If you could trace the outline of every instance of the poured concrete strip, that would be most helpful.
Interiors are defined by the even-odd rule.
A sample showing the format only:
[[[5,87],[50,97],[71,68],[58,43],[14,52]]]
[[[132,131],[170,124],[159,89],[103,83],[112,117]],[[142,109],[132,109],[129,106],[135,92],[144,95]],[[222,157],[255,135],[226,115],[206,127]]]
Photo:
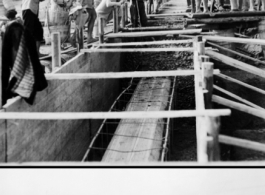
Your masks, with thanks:
[[[114,136],[110,143],[106,152],[102,160],[104,162],[138,162],[159,161],[161,157],[162,146],[163,142],[163,132],[165,127],[164,123],[164,119],[122,119],[115,133],[119,135],[126,135],[126,137],[120,136]],[[166,110],[168,105],[169,97],[170,92],[171,80],[167,78],[154,78],[150,79],[142,79],[138,85],[126,109],[126,111],[155,111]]]

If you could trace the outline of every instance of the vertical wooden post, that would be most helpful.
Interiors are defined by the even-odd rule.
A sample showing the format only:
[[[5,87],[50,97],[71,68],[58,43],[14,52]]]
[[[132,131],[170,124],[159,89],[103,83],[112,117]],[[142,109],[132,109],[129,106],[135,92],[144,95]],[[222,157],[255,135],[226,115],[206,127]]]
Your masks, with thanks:
[[[83,27],[79,29],[79,51],[84,48],[84,38],[83,31]]]
[[[205,122],[204,117],[196,117],[196,129],[197,149],[197,159],[199,163],[204,163],[208,161],[207,150],[207,133],[205,130]],[[205,110],[204,101],[202,86],[202,79],[201,75],[195,75],[194,78],[195,92],[195,96],[196,110]],[[198,36],[194,38],[194,43],[193,41],[194,47],[194,70],[195,70],[199,71],[201,62],[200,63],[199,55],[202,51],[200,46],[202,41],[202,36]]]
[[[125,5],[123,4],[122,3],[121,8],[120,6],[122,16],[121,21],[121,27],[124,28],[125,26]]]
[[[197,44],[198,52],[198,53],[200,57],[199,56],[200,70],[202,67],[201,68],[202,60],[201,56],[205,55],[205,44],[202,39],[202,36],[198,36],[198,44],[197,42],[198,46]]]
[[[104,19],[100,17],[99,19],[98,17],[98,21],[99,35],[99,43],[104,43]]]
[[[56,70],[55,69],[55,67],[60,67],[61,65],[61,45],[60,32],[56,32],[52,33],[51,42],[52,40],[52,71]]]
[[[117,33],[118,31],[118,14],[117,10],[118,12],[117,6],[114,6],[113,13],[113,33]]]
[[[202,62],[210,62],[210,57],[205,55],[201,55]]]
[[[204,94],[205,108],[207,109],[211,109],[212,107],[212,100],[213,82],[213,68],[214,64],[211,62],[204,62],[203,64],[202,62],[203,79],[203,89],[207,90],[206,94],[205,92]]]
[[[205,123],[207,124],[206,127],[208,135],[208,138],[210,138],[208,141],[207,150],[208,156],[208,160],[211,161],[219,161],[220,159],[220,153],[218,137],[220,129],[220,117],[206,117],[207,122]]]

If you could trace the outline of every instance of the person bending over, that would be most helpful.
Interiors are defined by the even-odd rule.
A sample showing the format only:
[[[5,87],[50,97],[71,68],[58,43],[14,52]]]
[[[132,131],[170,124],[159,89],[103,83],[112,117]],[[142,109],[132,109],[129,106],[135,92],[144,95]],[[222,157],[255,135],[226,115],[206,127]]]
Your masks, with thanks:
[[[97,15],[98,19],[103,18],[104,19],[103,22],[104,22],[103,26],[105,27],[108,22],[113,18],[113,12],[114,6],[118,6],[120,7],[124,1],[123,0],[119,2],[115,2],[115,0],[102,0],[97,7],[96,10]],[[96,33],[95,31],[95,36],[98,36],[98,30],[100,27],[98,25],[98,20],[96,22],[95,28],[97,28]],[[121,18],[122,17],[119,17],[119,22]],[[120,16],[120,12],[119,10],[119,14]]]
[[[208,0],[203,0],[203,3],[204,11],[202,12],[206,13],[209,12],[208,5]],[[196,0],[196,13],[201,13],[201,9],[200,8],[201,2],[202,0]]]
[[[97,16],[94,6],[94,0],[77,0],[77,3],[81,4],[84,9],[88,12],[89,16],[88,20],[87,21],[87,43],[95,42],[97,40],[93,38],[92,34],[94,26]]]

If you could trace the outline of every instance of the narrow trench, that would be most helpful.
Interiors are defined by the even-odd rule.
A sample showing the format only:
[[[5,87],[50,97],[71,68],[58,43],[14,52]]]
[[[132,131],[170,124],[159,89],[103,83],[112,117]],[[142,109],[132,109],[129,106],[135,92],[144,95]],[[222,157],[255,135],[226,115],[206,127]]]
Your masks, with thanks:
[[[193,54],[189,52],[168,52],[146,53],[137,53],[123,53],[121,59],[122,62],[121,71],[136,71],[182,70],[193,69]],[[179,118],[171,120],[169,142],[168,149],[165,161],[197,161],[196,150],[196,133],[195,118]],[[264,121],[232,109],[232,117],[222,117],[221,134],[232,136],[236,136],[241,133],[241,130],[247,129],[252,130],[264,128]],[[173,110],[191,110],[195,109],[194,78],[193,76],[180,76],[176,78],[176,83],[174,97],[174,105]],[[92,161],[100,161],[111,140],[120,120],[107,120],[103,127],[101,136],[99,136],[95,143],[87,160]],[[265,159],[264,154],[260,152],[248,151],[245,149],[240,149],[226,145],[220,144],[221,150],[221,160],[225,161],[242,160]],[[240,95],[248,95],[254,98],[255,94],[250,91],[246,91],[232,83],[227,83],[217,78],[214,81],[216,85]],[[130,94],[126,94],[120,98],[125,100],[120,102],[115,106],[114,111],[123,111],[131,97],[139,79],[133,81],[134,85],[129,88]],[[238,77],[249,77],[241,72],[237,72],[233,73],[234,69],[233,68],[221,69],[224,74],[239,74]],[[121,79],[121,92],[128,86],[132,79]],[[186,44],[171,45],[170,47],[188,47],[190,43],[184,43]],[[152,41],[145,38],[141,40],[134,38],[134,40],[127,39],[128,42],[137,41]],[[168,47],[165,45],[156,45],[147,47],[160,48]],[[218,91],[214,91],[214,94],[227,98],[224,94],[220,94]],[[214,108],[225,108],[217,104],[213,104]],[[215,63],[215,68],[224,67],[216,62]],[[256,80],[251,77],[252,81],[254,79],[257,84],[261,81],[258,79]],[[251,132],[247,134],[251,136],[255,134]],[[240,155],[240,151],[247,154]],[[263,83],[258,84],[263,88]],[[157,40],[163,40],[165,39],[159,38]],[[244,139],[252,139],[247,137]],[[170,40],[175,39],[171,37]]]
[[[123,53],[121,71],[135,71],[174,70],[184,70],[193,69],[193,53],[184,51],[186,52],[166,52],[144,53]],[[171,119],[170,128],[169,143],[165,161],[196,161],[196,139],[195,118],[180,118],[178,119]],[[194,80],[193,76],[180,76],[176,78],[176,83],[172,110],[186,110],[195,108],[194,89]],[[86,160],[91,161],[100,161],[111,140],[113,134],[117,127],[119,120],[107,120],[103,126],[102,132],[95,142]],[[125,101],[120,101],[115,107],[114,111],[121,111],[126,108],[126,103],[131,98],[130,95],[125,95],[121,96]],[[131,80],[129,79],[123,79],[121,82],[121,91],[127,87]],[[171,44],[169,47],[190,47],[192,43],[184,43],[182,44]],[[147,46],[150,48],[164,48],[169,46],[166,45],[157,45],[153,46]],[[136,85],[131,86],[129,90],[133,92],[139,79],[133,81]],[[138,39],[132,41],[144,41]],[[128,40],[126,41],[130,42],[133,40]]]

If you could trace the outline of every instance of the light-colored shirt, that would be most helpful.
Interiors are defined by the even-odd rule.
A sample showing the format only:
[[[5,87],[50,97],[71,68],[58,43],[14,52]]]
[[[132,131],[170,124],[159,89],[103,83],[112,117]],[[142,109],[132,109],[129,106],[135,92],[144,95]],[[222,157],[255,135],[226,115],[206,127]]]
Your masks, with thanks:
[[[99,16],[104,17],[102,18],[108,19],[108,17],[112,11],[113,10],[113,6],[106,7],[108,6],[106,4],[107,0],[102,0],[98,6],[97,5],[96,11],[98,15]],[[116,0],[112,0],[114,1]]]
[[[25,10],[30,9],[34,14],[38,15],[39,7],[39,2],[41,1],[37,0],[22,0],[22,10]]]
[[[5,9],[10,10],[15,9],[15,7],[13,1],[14,0],[3,0],[3,2],[2,2],[4,6]]]

